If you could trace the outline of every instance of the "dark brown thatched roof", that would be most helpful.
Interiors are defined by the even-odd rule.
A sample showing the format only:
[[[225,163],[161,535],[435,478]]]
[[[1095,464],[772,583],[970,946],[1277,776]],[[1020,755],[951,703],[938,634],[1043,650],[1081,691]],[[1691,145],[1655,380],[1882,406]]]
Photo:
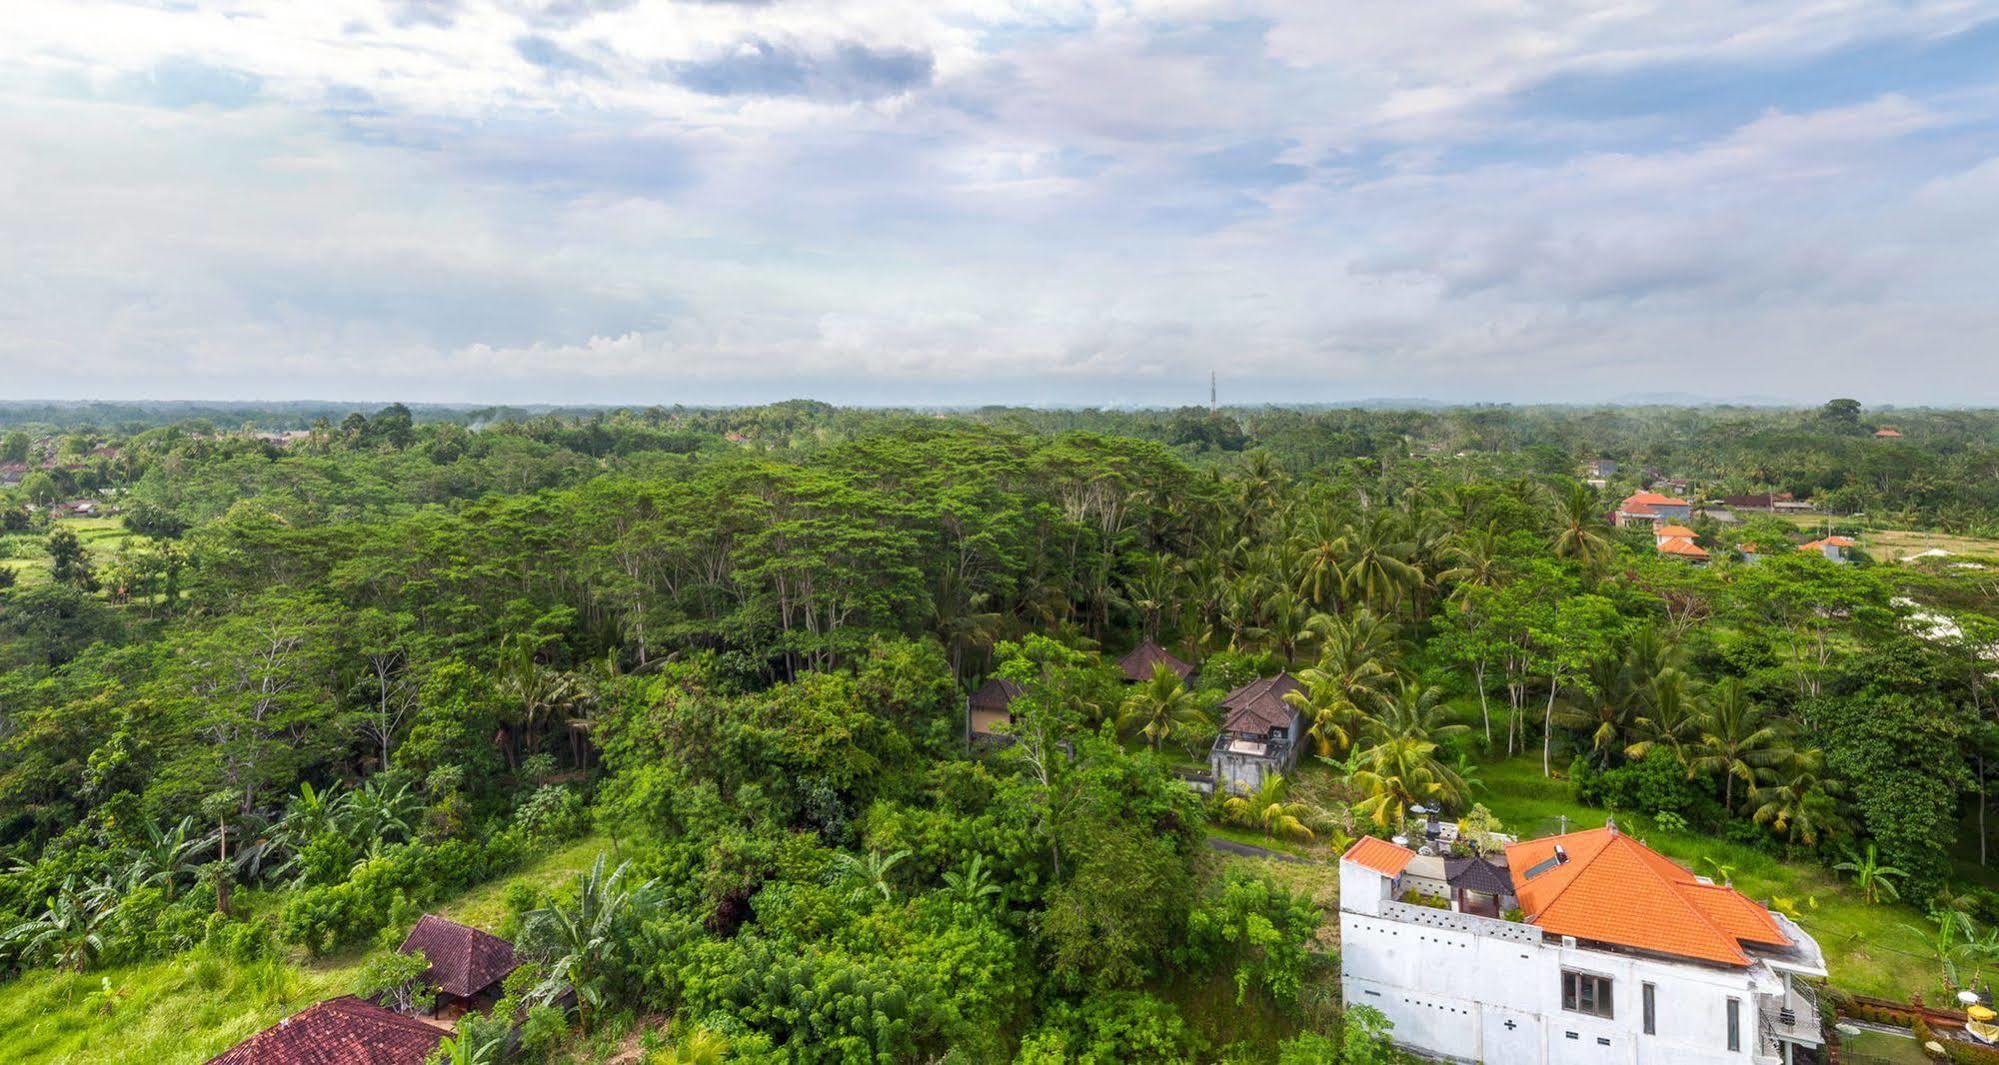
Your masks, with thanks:
[[[426,980],[441,993],[469,998],[504,978],[516,967],[513,947],[508,941],[476,929],[430,914],[424,914],[398,949],[403,953],[421,950],[430,964]]]
[[[1017,683],[1001,678],[996,677],[988,680],[969,698],[972,709],[1005,711],[1016,697],[1022,694],[1022,689]]]
[[[1237,688],[1225,695],[1219,704],[1225,712],[1224,731],[1245,733],[1265,733],[1273,729],[1290,727],[1297,712],[1283,698],[1288,693],[1303,690],[1302,685],[1287,673],[1281,673],[1274,677],[1259,679]]]
[[[1474,858],[1450,859],[1445,861],[1446,882],[1454,888],[1496,895],[1513,895],[1513,887],[1509,872],[1482,858]]]
[[[256,1034],[210,1060],[209,1065],[421,1065],[448,1032],[355,997],[345,996],[318,1003]]]
[[[1166,651],[1149,637],[1119,660],[1118,665],[1128,680],[1140,682],[1150,680],[1157,665],[1165,664],[1184,682],[1194,673],[1193,667]]]

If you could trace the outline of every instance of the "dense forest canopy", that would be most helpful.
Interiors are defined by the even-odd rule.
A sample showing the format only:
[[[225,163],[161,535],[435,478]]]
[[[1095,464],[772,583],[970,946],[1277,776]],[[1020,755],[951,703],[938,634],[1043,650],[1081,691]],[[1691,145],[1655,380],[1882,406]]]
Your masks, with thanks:
[[[195,951],[322,954],[365,945],[450,892],[497,877],[586,832],[615,840],[615,854],[575,885],[512,900],[527,968],[508,1001],[526,1012],[528,1053],[621,1016],[667,1015],[682,1042],[712,1038],[741,1060],[1330,1060],[1372,1061],[1365,1013],[1339,1014],[1318,904],[1264,878],[1201,869],[1210,827],[1327,843],[1398,830],[1416,802],[1476,818],[1479,763],[1528,755],[1585,799],[1825,867],[1866,863],[1879,890],[1946,900],[1973,921],[1999,919],[1983,874],[1987,763],[1999,751],[1991,673],[1999,632],[1999,572],[1970,557],[1905,564],[1792,549],[1817,535],[1896,527],[1999,536],[1999,411],[1870,411],[1836,400],[1820,408],[1051,411],[866,411],[797,402],[752,409],[605,411],[5,408],[0,419],[0,749],[0,973],[98,967]],[[1204,800],[1180,780],[1215,735],[1220,692],[1288,668],[1300,679],[1317,785]],[[1691,519],[1715,561],[1695,567],[1605,517],[1626,493],[1663,483],[1698,502],[1782,492],[1814,508],[1803,522],[1746,511]],[[1008,747],[967,751],[963,699],[992,676],[1019,686]],[[1277,1021],[1259,1037],[1223,1031],[1187,1010],[1188,987],[1212,981]],[[1108,662],[1148,637],[1200,668],[1194,682],[1126,683]],[[1619,464],[1596,488],[1582,478],[1594,458]]]

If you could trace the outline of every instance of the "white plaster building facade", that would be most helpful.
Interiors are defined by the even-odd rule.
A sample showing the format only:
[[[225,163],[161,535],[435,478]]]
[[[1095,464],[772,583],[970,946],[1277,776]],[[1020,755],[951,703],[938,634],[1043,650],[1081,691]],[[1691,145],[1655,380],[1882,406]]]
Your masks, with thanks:
[[[1826,975],[1816,942],[1791,921],[1755,906],[1769,920],[1751,922],[1735,900],[1754,906],[1736,892],[1685,873],[1683,882],[1639,857],[1605,853],[1575,833],[1555,839],[1580,856],[1555,860],[1552,869],[1571,881],[1552,893],[1528,888],[1521,865],[1509,863],[1522,905],[1539,907],[1556,925],[1581,921],[1591,930],[1635,943],[1578,937],[1543,928],[1534,912],[1512,921],[1397,901],[1410,887],[1403,878],[1414,852],[1379,840],[1363,840],[1341,860],[1342,987],[1348,1004],[1372,1006],[1392,1020],[1397,1044],[1445,1060],[1502,1065],[1781,1065],[1821,1061],[1822,1025],[1807,979]],[[1580,877],[1563,864],[1601,859],[1603,874]],[[1507,848],[1510,852],[1563,851],[1545,840]],[[1697,935],[1670,927],[1677,921],[1706,922]],[[1740,945],[1732,954],[1716,945],[1715,931]],[[1691,897],[1687,907],[1662,901],[1669,895]],[[1673,946],[1707,958],[1668,952]],[[1629,913],[1604,912],[1622,905]]]

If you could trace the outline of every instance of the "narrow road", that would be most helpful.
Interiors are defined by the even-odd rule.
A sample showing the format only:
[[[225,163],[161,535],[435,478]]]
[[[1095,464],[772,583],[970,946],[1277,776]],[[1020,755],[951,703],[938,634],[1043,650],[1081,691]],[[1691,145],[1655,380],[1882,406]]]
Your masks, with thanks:
[[[1220,852],[1245,857],[1301,864],[1311,864],[1310,860],[1291,854],[1215,836],[1208,836],[1207,843],[1211,848]]]

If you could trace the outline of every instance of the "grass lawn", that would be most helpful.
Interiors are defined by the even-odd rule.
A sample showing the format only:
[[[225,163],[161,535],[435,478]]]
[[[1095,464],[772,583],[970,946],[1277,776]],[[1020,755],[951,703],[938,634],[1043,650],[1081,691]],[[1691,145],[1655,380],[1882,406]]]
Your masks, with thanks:
[[[548,889],[567,882],[589,869],[598,854],[606,850],[609,844],[601,837],[589,836],[543,858],[514,875],[481,885],[436,908],[439,914],[466,925],[497,933],[506,915],[505,897],[514,884],[528,884],[541,889]]]
[[[13,1065],[78,1065],[120,1062],[149,1065],[195,1065],[310,1004],[349,991],[364,951],[320,959],[271,960],[247,965],[214,958],[197,951],[172,959],[74,975],[36,971],[0,988],[0,1060]],[[437,907],[439,912],[466,923],[491,929],[504,914],[504,897],[511,882],[554,885],[587,868],[606,842],[591,836],[546,857],[517,874],[480,886]],[[94,994],[106,978],[122,997],[108,1011]]]
[[[135,535],[125,527],[122,517],[58,518],[55,524],[73,531],[85,548],[94,566],[100,568],[114,558],[121,544]],[[19,587],[30,587],[47,583],[50,561],[44,549],[45,537],[37,535],[15,534],[7,538],[7,557],[0,558],[0,567],[15,569]]]
[[[1801,911],[1800,923],[1817,939],[1826,956],[1832,983],[1849,991],[1902,1001],[1915,991],[1933,997],[1938,978],[1937,966],[1908,925],[1923,926],[1926,922],[1914,907],[1904,904],[1870,904],[1827,870],[1811,864],[1785,862],[1752,848],[1699,835],[1661,832],[1646,818],[1619,813],[1619,823],[1655,849],[1704,875],[1714,875],[1709,859],[1731,869],[1734,885],[1750,896],[1766,903],[1777,896],[1793,900]],[[1601,826],[1609,812],[1582,805],[1571,798],[1567,782],[1542,778],[1538,753],[1489,764],[1480,769],[1486,787],[1477,797],[1503,821],[1508,831],[1526,838],[1555,832],[1564,815],[1571,830]],[[1806,900],[1816,898],[1816,910]]]

